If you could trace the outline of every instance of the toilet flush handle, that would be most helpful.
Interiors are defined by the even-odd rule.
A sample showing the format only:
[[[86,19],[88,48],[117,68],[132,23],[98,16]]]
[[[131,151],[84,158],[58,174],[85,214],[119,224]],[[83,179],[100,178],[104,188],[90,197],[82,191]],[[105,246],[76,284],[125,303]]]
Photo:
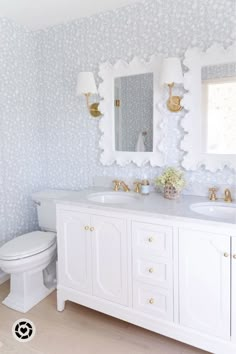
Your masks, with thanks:
[[[41,203],[38,201],[34,201],[35,204],[39,206],[41,206]]]

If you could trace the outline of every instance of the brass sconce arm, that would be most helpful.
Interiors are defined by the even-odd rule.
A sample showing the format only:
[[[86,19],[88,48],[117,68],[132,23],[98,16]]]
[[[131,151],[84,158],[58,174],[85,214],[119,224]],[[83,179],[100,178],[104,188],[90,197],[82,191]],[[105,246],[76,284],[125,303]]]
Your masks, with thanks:
[[[182,97],[178,96],[173,96],[172,94],[173,88],[176,83],[179,84],[183,84],[183,75],[181,62],[179,58],[177,57],[170,57],[165,59],[164,58],[162,65],[162,70],[160,76],[160,83],[163,84],[167,84],[169,89],[169,97],[167,101],[167,108],[172,112],[177,112],[181,111],[183,107],[180,104]]]
[[[88,109],[92,117],[97,118],[101,116],[102,116],[102,115],[98,108],[99,104],[100,103],[94,103],[90,104],[89,99],[91,95],[91,93],[85,93],[86,100],[87,106]]]
[[[182,97],[178,96],[174,96],[172,95],[172,91],[174,86],[174,82],[173,82],[169,84],[168,83],[169,91],[169,97],[167,101],[167,105],[168,109],[172,112],[178,112],[182,110],[183,108],[180,103]]]

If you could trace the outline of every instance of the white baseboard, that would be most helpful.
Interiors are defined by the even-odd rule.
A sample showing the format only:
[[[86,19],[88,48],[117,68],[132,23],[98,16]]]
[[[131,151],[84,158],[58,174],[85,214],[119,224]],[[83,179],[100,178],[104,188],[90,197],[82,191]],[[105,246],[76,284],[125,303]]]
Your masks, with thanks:
[[[0,269],[0,286],[2,284],[10,278],[10,276],[2,271]]]

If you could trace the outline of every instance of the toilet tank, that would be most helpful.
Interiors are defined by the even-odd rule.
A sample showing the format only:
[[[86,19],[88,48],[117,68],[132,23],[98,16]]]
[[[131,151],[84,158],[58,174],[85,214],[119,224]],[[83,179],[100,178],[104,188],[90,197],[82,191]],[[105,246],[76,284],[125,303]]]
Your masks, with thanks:
[[[38,192],[33,194],[32,197],[37,206],[38,221],[40,229],[42,230],[51,231],[56,231],[56,200],[57,200],[68,195],[69,191],[61,190],[45,190],[47,191]]]

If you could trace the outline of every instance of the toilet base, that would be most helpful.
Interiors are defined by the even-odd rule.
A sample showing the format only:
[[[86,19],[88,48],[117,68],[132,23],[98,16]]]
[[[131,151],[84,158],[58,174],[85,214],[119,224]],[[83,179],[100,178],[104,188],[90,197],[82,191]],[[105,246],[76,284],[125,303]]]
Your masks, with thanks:
[[[56,287],[56,282],[54,278],[50,285],[47,281],[47,287],[44,283],[44,277],[42,269],[41,271],[31,272],[26,272],[14,274],[11,274],[11,279],[10,292],[8,296],[4,300],[2,303],[8,307],[20,312],[25,313],[29,311],[33,307],[41,301],[47,296],[54,291]]]

